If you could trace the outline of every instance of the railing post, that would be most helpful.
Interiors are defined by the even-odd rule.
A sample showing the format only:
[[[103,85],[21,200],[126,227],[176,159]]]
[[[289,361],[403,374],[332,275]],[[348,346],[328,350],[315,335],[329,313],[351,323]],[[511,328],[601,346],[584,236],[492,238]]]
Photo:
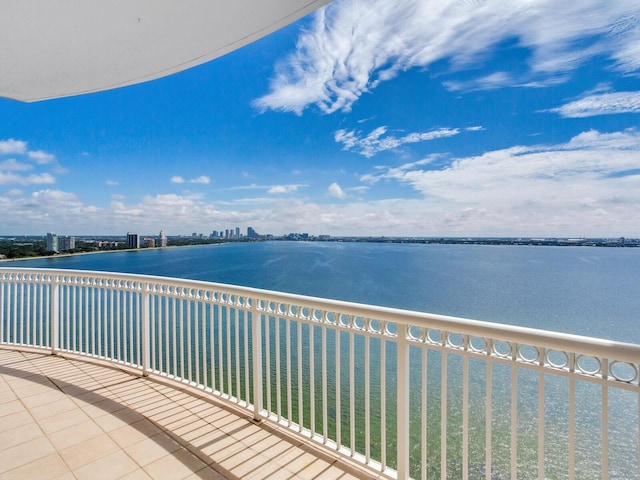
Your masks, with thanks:
[[[50,310],[49,314],[50,322],[50,332],[51,354],[55,356],[58,352],[59,346],[59,338],[58,338],[60,319],[59,303],[60,291],[59,276],[54,274],[50,287]]]
[[[252,365],[253,397],[254,421],[258,422],[262,420],[260,413],[262,411],[263,393],[262,356],[262,338],[261,315],[258,309],[258,298],[252,298],[251,313],[252,339],[251,345],[252,353]]]
[[[142,350],[141,355],[142,372],[143,376],[149,376],[150,356],[150,302],[149,285],[143,282],[142,287],[141,318],[142,326],[141,339],[142,344],[141,347]]]
[[[409,465],[409,362],[409,345],[407,341],[407,325],[398,324],[397,365],[397,478],[400,480],[405,480],[410,478]]]
[[[5,300],[4,298],[6,285],[4,281],[4,274],[0,274],[0,344],[4,343],[3,342],[4,336],[4,330],[5,314]]]

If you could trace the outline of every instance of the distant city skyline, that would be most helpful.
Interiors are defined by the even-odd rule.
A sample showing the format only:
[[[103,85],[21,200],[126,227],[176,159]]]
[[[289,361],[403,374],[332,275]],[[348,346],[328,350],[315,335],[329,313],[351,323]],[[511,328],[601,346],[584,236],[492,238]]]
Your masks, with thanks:
[[[640,53],[639,4],[622,0],[475,2],[432,0],[337,0],[319,11],[259,41],[209,63],[163,79],[106,92],[27,104],[0,98],[0,235],[44,235],[55,230],[70,235],[117,235],[128,231],[157,232],[162,228],[173,236],[250,226],[263,234],[285,235],[293,231],[336,236],[491,237],[640,237],[640,129]]]

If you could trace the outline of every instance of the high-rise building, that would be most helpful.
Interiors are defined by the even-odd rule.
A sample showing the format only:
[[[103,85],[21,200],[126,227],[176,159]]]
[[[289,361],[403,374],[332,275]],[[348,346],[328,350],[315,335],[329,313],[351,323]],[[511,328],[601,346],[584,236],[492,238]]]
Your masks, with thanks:
[[[71,236],[62,236],[58,238],[58,243],[59,251],[69,251],[75,249],[75,237]]]
[[[252,227],[248,227],[247,230],[247,237],[251,239],[259,238],[257,233]]]
[[[235,237],[233,238],[240,239],[241,235],[240,234],[240,229],[241,228],[237,227],[235,229]]]
[[[55,252],[55,253],[59,252],[59,248],[58,239],[57,235],[53,232],[48,232],[47,235],[46,246],[46,250],[49,252]]]
[[[167,237],[165,232],[163,231],[165,230],[161,230],[159,236],[159,243],[161,247],[166,247],[167,245]]]
[[[130,248],[140,248],[140,238],[139,234],[135,233],[128,232],[127,235],[127,247]]]

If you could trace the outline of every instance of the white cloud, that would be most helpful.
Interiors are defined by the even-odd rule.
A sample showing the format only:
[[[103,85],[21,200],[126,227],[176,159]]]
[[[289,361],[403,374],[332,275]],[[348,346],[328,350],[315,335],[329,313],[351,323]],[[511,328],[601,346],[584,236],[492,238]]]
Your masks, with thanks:
[[[637,160],[640,153],[640,130],[631,129],[620,131],[586,131],[565,142],[552,145],[515,146],[474,156],[451,158],[436,155],[399,165],[372,167],[369,173],[361,176],[361,186],[343,189],[338,182],[318,189],[318,201],[313,201],[295,194],[280,196],[272,193],[294,193],[313,185],[250,185],[243,188],[251,198],[236,198],[226,190],[219,201],[213,202],[204,195],[150,194],[136,200],[113,194],[109,205],[91,205],[91,197],[81,198],[76,194],[53,189],[43,189],[32,194],[15,188],[0,194],[1,226],[4,232],[43,233],[49,230],[71,234],[125,233],[133,228],[144,234],[156,232],[161,228],[173,233],[205,232],[238,226],[252,226],[262,233],[280,234],[295,231],[335,235],[502,236],[640,236],[637,214],[640,209],[640,171]],[[25,185],[38,180],[18,171],[5,170],[0,176],[0,184]],[[410,198],[400,198],[410,188]]]
[[[59,190],[51,190],[47,189],[36,192],[33,193],[30,198],[37,201],[42,205],[58,205],[79,206],[80,202],[75,194],[70,192],[66,192]]]
[[[640,175],[637,160],[640,149],[640,134],[633,129],[622,132],[602,133],[595,131],[584,132],[564,144],[547,146],[517,147],[488,152],[482,155],[455,159],[448,167],[436,170],[423,168],[418,161],[396,168],[384,168],[360,179],[369,183],[382,179],[393,180],[410,185],[423,196],[422,210],[428,214],[430,229],[451,234],[532,235],[578,235],[585,232],[605,236],[616,235],[619,230],[638,232],[632,221],[640,207]]]
[[[0,140],[0,155],[15,154],[24,154],[27,150],[27,142],[11,139],[5,140]]]
[[[189,183],[205,184],[209,184],[210,182],[210,177],[202,175],[202,176],[197,177],[190,180],[189,179]]]
[[[601,115],[628,113],[636,113],[640,112],[640,91],[631,91],[629,92],[621,92],[590,95],[568,103],[560,107],[549,110],[559,114],[564,117],[573,118],[580,118]]]
[[[7,160],[0,162],[0,172],[5,171],[27,171],[33,169],[32,165],[21,163],[14,159],[7,159]]]
[[[106,179],[105,184],[108,186],[117,186],[119,183],[117,181],[107,180]]]
[[[23,185],[52,184],[56,182],[55,177],[48,173],[34,174],[26,176],[13,173],[0,171],[0,185],[7,185],[14,184]]]
[[[293,185],[275,185],[268,188],[267,193],[270,194],[283,194],[296,192],[300,187],[306,187],[306,185],[291,184]]]
[[[342,199],[346,198],[346,194],[343,190],[339,185],[338,183],[334,182],[328,188],[328,193],[330,196],[335,198]]]
[[[468,81],[463,82],[459,81],[444,81],[443,84],[447,89],[454,92],[459,91],[491,90],[511,86],[518,83],[513,76],[506,72],[496,72],[489,75]]]
[[[35,151],[28,151],[28,157],[34,160],[39,164],[47,164],[53,162],[55,159],[55,155],[45,152],[41,150]]]
[[[26,184],[52,184],[56,182],[55,177],[48,173],[43,173],[39,174],[29,175],[26,179]]]
[[[336,131],[334,135],[334,140],[338,143],[343,143],[343,150],[350,151],[354,151],[368,158],[371,158],[381,151],[392,150],[406,144],[419,142],[454,136],[459,134],[460,130],[456,128],[442,128],[428,132],[412,133],[400,137],[396,137],[391,135],[385,135],[387,131],[387,126],[382,126],[373,130],[365,136],[361,136],[361,132],[349,131],[342,129]]]
[[[187,183],[199,184],[209,184],[211,180],[210,181],[210,177],[203,175],[191,179]],[[171,183],[179,184],[183,184],[187,182],[183,176],[173,176],[170,180]]]
[[[446,59],[454,71],[481,65],[492,47],[507,40],[531,51],[523,72],[497,71],[465,84],[449,82],[447,87],[462,89],[494,88],[507,85],[540,86],[566,81],[567,74],[595,56],[602,56],[611,60],[615,69],[629,73],[640,69],[640,32],[635,23],[640,13],[640,5],[625,0],[564,2],[554,0],[494,2],[434,0],[427,2],[423,0],[339,0],[316,12],[311,25],[300,34],[295,51],[276,65],[268,93],[254,101],[254,106],[262,111],[270,109],[300,113],[310,105],[316,105],[322,112],[348,111],[359,97],[402,71],[417,67],[426,68],[438,61]]]

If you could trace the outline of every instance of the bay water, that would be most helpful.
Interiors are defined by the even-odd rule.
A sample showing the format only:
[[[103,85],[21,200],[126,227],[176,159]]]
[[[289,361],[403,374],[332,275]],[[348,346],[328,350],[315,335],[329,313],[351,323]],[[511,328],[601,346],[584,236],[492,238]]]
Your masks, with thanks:
[[[353,242],[271,242],[237,243],[66,256],[9,262],[7,266],[57,268],[147,274],[225,283],[348,301],[449,315],[597,337],[640,344],[640,248],[567,247],[412,244]]]

